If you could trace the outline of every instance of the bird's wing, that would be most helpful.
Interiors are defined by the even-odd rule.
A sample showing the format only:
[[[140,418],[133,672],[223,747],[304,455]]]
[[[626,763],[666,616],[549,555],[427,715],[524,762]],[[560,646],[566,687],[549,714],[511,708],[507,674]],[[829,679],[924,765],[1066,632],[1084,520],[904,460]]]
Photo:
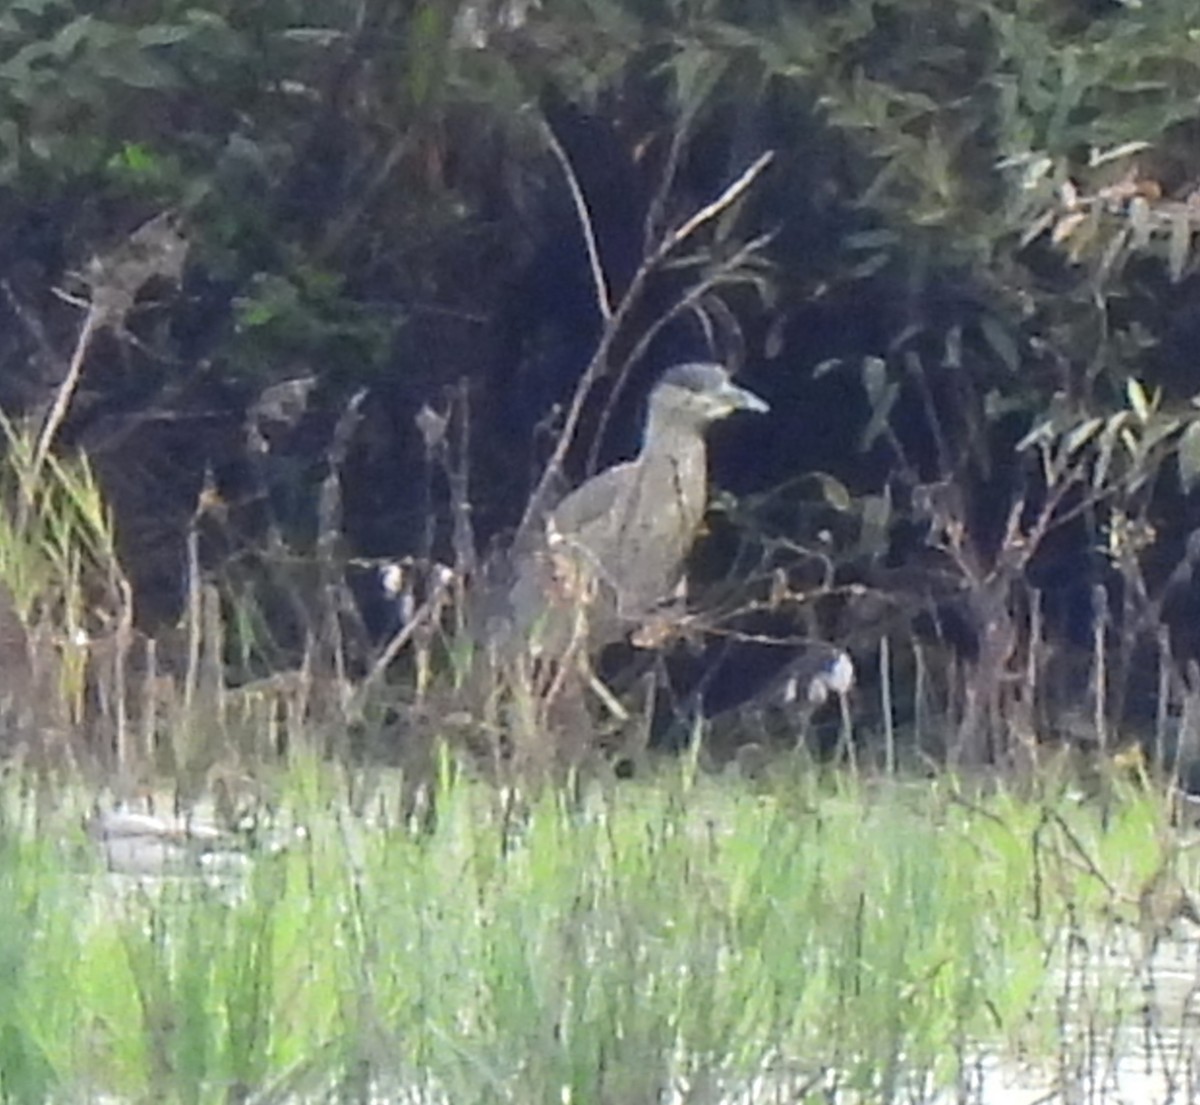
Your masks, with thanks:
[[[622,497],[627,491],[635,469],[634,464],[627,462],[611,467],[593,477],[567,495],[554,509],[551,516],[555,529],[564,536],[585,534],[593,524],[603,518],[611,516],[622,504]]]

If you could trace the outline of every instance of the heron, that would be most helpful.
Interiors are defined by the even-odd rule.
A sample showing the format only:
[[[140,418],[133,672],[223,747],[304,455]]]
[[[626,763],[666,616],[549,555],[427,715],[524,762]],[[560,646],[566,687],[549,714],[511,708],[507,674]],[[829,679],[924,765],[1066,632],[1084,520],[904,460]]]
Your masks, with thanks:
[[[770,407],[760,396],[734,383],[726,367],[714,362],[689,362],[669,368],[650,393],[641,449],[635,458],[600,472],[572,491],[550,512],[536,547],[519,559],[511,599],[515,625],[526,634],[536,654],[562,653],[578,641],[590,654],[627,636],[669,607],[684,578],[686,559],[701,529],[709,501],[706,433],[713,424],[739,411],[766,413]]]

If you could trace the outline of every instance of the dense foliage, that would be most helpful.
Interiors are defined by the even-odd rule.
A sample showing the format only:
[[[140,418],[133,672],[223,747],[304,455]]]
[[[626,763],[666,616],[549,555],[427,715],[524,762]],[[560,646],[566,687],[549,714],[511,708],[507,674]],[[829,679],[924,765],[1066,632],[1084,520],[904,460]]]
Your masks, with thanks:
[[[673,0],[430,0],[426,2],[13,0],[0,17],[0,403],[43,426],[43,442],[86,448],[114,505],[123,555],[147,626],[177,616],[187,531],[202,520],[205,563],[236,596],[255,591],[280,644],[303,637],[304,560],[319,548],[364,561],[400,553],[462,562],[515,525],[554,445],[578,380],[593,383],[564,464],[573,477],[628,451],[644,386],[672,358],[710,353],[738,365],[775,406],[774,426],[739,454],[736,432],[718,443],[716,481],[745,495],[703,563],[708,575],[759,575],[742,589],[869,653],[884,633],[949,638],[974,664],[957,711],[966,754],[997,752],[999,718],[1034,705],[1012,688],[1015,674],[1041,669],[1048,643],[1090,649],[1094,630],[1118,643],[1109,691],[1092,668],[1083,680],[1121,712],[1171,611],[1176,659],[1187,660],[1188,509],[1200,462],[1193,376],[1197,125],[1200,107],[1199,23],[1189,0],[1144,4],[1074,0]],[[166,211],[177,228],[172,263],[120,263],[136,229]],[[683,241],[670,237],[718,203]]]

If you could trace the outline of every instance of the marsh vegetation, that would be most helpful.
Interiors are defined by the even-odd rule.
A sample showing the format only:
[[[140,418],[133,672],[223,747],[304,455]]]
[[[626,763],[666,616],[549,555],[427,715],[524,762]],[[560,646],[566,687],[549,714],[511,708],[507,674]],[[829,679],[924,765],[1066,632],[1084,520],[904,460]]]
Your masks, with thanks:
[[[1063,1093],[1110,1076],[1113,1063],[1163,1050],[1180,1085],[1194,1085],[1186,1036],[1195,995],[1155,976],[1156,957],[1180,953],[1170,934],[1179,917],[1145,905],[1152,888],[1195,882],[1196,855],[1176,848],[1157,799],[1117,779],[1104,805],[1060,782],[1028,795],[946,779],[916,783],[825,775],[784,759],[759,783],[704,775],[687,762],[666,766],[652,784],[589,785],[531,796],[483,783],[443,756],[436,781],[436,827],[406,816],[401,781],[394,773],[345,771],[300,756],[274,777],[253,833],[241,839],[246,867],[205,876],[204,865],[147,880],[109,873],[78,825],[92,796],[70,787],[52,796],[6,784],[0,874],[7,914],[0,941],[5,984],[0,1015],[0,1083],[7,1101],[301,1102],[310,1101],[515,1102],[996,1101],[996,1067]]]

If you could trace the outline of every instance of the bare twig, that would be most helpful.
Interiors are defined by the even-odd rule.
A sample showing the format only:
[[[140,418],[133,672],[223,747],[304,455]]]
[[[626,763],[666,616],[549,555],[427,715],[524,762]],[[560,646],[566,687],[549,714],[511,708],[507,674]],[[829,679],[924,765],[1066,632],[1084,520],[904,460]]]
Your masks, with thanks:
[[[690,131],[691,116],[682,119],[672,135],[671,142],[662,171],[659,184],[651,198],[644,222],[643,235],[643,252],[648,255],[652,252],[654,244],[658,238],[663,221],[667,202]]]
[[[40,474],[53,441],[64,420],[72,398],[78,387],[87,354],[95,335],[106,320],[106,311],[94,302],[88,308],[83,325],[80,330],[66,375],[56,392],[53,403],[45,419],[37,440],[28,474],[27,492],[31,495],[38,484]]]
[[[652,257],[652,264],[660,261],[686,240],[702,226],[719,215],[739,199],[770,164],[774,157],[774,151],[768,150],[761,155],[714,200],[697,211],[679,227],[666,236]]]
[[[393,661],[409,643],[422,627],[433,622],[440,613],[448,593],[451,580],[451,572],[435,575],[433,582],[433,590],[429,597],[400,630],[393,636],[356,689],[346,709],[346,717],[352,719],[360,716],[372,690],[380,681]]]
[[[23,324],[36,345],[41,359],[48,366],[58,366],[60,358],[48,336],[41,320],[31,309],[18,298],[11,284],[7,279],[0,282],[0,287],[16,318]]]
[[[564,149],[549,124],[543,118],[542,127],[547,144],[561,167],[573,201],[583,237],[595,290],[598,309],[606,323],[611,323],[613,316],[610,294],[599,254],[592,217],[574,169]]]
[[[172,212],[163,212],[136,229],[125,241],[108,253],[91,261],[82,277],[90,291],[89,299],[83,300],[62,293],[62,298],[85,307],[87,311],[65,376],[57,391],[38,437],[29,471],[28,487],[35,488],[53,442],[65,418],[72,399],[78,387],[88,352],[98,330],[105,326],[123,333],[126,320],[142,288],[154,278],[160,277],[176,283],[180,280],[188,244],[175,225]]]

